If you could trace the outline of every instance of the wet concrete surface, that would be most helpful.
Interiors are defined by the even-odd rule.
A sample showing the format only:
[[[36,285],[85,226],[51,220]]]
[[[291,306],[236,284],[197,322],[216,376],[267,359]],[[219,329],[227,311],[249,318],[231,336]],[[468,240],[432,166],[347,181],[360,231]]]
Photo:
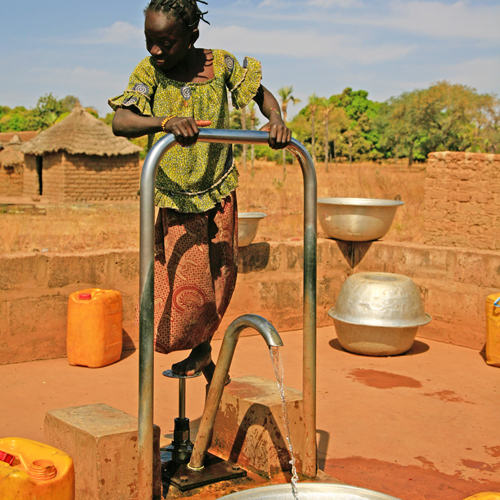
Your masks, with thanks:
[[[326,473],[346,483],[384,492],[404,500],[430,499],[460,500],[482,491],[500,491],[500,368],[488,366],[478,351],[419,338],[410,352],[402,356],[375,358],[347,353],[339,346],[333,326],[318,329],[318,412],[317,416],[319,465]],[[43,422],[45,414],[50,409],[99,403],[105,403],[137,417],[138,351],[126,352],[120,361],[110,366],[96,369],[69,366],[66,359],[51,360],[0,366],[0,391],[3,410],[0,414],[1,436],[17,436],[43,441]],[[155,354],[155,421],[167,435],[173,432],[173,419],[177,416],[178,381],[163,377],[161,372],[183,357],[184,352],[167,355]],[[253,374],[273,379],[274,375],[266,347],[260,336],[240,338],[231,370],[232,377]],[[300,390],[302,373],[302,332],[286,332],[282,334],[286,385]],[[203,409],[205,382],[200,378],[187,381],[186,412],[195,431]],[[213,343],[215,356],[220,345],[218,341]],[[221,494],[215,487],[211,499]]]

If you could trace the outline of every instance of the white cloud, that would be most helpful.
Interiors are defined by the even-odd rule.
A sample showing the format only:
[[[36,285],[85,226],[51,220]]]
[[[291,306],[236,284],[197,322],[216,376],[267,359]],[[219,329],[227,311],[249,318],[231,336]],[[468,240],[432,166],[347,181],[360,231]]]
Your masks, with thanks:
[[[258,4],[258,8],[240,5],[239,10],[231,13],[246,19],[259,19],[263,22],[272,20],[282,25],[291,22],[312,23],[319,25],[327,25],[331,28],[338,27],[343,30],[347,26],[371,27],[392,32],[417,34],[434,38],[473,39],[491,41],[500,40],[500,5],[482,5],[466,0],[458,0],[453,3],[435,0],[393,0],[375,4],[358,0],[310,0],[298,2],[294,0],[264,0]]]
[[[143,29],[138,28],[130,23],[121,21],[118,21],[109,27],[96,30],[87,38],[80,40],[80,43],[97,44],[132,44],[136,45],[144,41],[144,33]]]
[[[308,0],[307,5],[315,7],[329,8],[334,7],[348,8],[358,6],[362,4],[356,0]]]
[[[476,88],[480,93],[489,92],[492,87],[498,87],[500,80],[500,57],[496,58],[478,58],[470,60],[454,65],[447,66],[445,70],[449,80],[453,83],[459,83]]]
[[[347,61],[365,64],[374,64],[393,60],[403,57],[414,48],[403,44],[388,44],[376,46],[368,44],[362,44],[360,38],[337,34],[328,35],[313,31],[283,30],[270,32],[253,30],[238,26],[228,26],[223,28],[211,27],[204,29],[202,40],[203,45],[215,48],[230,47],[232,51],[248,54],[268,54],[286,56],[297,58],[327,58],[338,61]]]
[[[390,5],[390,11],[388,15],[380,16],[354,16],[348,19],[342,17],[342,22],[369,26],[388,27],[401,32],[409,32],[439,38],[450,38],[488,40],[500,40],[500,5],[490,6],[475,6],[473,3],[461,0],[451,4],[435,1],[412,0],[414,1],[394,0]]]

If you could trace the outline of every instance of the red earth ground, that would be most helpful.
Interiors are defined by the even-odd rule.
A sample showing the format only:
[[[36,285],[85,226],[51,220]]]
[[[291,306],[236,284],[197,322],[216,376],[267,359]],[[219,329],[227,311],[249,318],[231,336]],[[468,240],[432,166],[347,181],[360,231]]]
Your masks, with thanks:
[[[481,491],[500,491],[500,369],[488,366],[478,351],[419,338],[409,352],[402,356],[377,358],[349,354],[341,349],[332,326],[318,329],[318,354],[317,415],[319,466],[328,474],[346,483],[380,491],[404,500],[461,500]],[[66,359],[51,360],[0,366],[0,391],[5,410],[0,413],[0,427],[3,436],[20,436],[42,441],[44,414],[51,409],[98,403],[105,403],[137,416],[138,351],[124,353],[120,362],[98,369],[69,366]],[[170,435],[177,412],[177,381],[163,377],[160,373],[185,355],[181,352],[168,355],[155,354],[155,421],[165,434]],[[274,375],[264,342],[259,336],[240,338],[231,370],[232,377],[254,374],[272,379]],[[286,385],[301,389],[302,332],[282,333]],[[202,412],[205,390],[204,381],[199,378],[187,382],[187,413],[195,430]],[[213,349],[217,354],[220,344],[218,340]]]

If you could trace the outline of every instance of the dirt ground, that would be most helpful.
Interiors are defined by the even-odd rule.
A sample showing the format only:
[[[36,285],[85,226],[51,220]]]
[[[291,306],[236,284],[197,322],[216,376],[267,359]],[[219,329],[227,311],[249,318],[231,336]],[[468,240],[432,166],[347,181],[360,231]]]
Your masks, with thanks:
[[[0,201],[0,253],[27,252],[79,252],[87,250],[122,249],[139,248],[139,202],[100,202],[53,204],[43,198],[35,203],[31,199],[2,197]],[[418,243],[423,241],[423,215],[425,171],[423,166],[410,169],[406,166],[380,165],[375,163],[330,165],[329,173],[321,162],[317,167],[318,197],[357,197],[391,199],[398,198],[406,203],[398,209],[391,229],[384,239]],[[287,175],[283,175],[283,166],[268,162],[256,161],[253,173],[249,161],[247,165],[247,172],[240,166],[240,186],[237,192],[240,212],[264,212],[268,216],[260,224],[256,241],[285,241],[302,239],[303,213],[303,181],[301,169],[297,162],[287,166]]]
[[[326,473],[346,483],[385,492],[403,500],[461,500],[480,491],[500,491],[500,369],[487,366],[479,352],[460,347],[419,339],[407,355],[389,358],[364,357],[347,353],[339,346],[333,326],[318,330],[318,413],[317,417],[319,465]],[[6,410],[0,414],[1,434],[43,440],[43,419],[47,410],[96,403],[105,403],[137,416],[138,370],[138,352],[126,352],[118,363],[99,369],[72,367],[63,359],[0,366],[0,392]],[[68,252],[117,248],[138,248],[139,204],[127,202],[55,205],[42,200],[34,205],[31,200],[2,200],[0,204],[0,252]],[[424,169],[371,164],[331,166],[328,173],[321,163],[318,167],[318,196],[347,197],[399,198],[404,201],[386,238],[393,241],[423,242]],[[253,173],[240,168],[239,210],[265,212],[268,216],[261,224],[257,241],[282,241],[302,239],[302,175],[298,165],[288,165],[286,178],[280,165],[258,162]],[[155,421],[167,436],[173,432],[173,420],[177,413],[177,382],[161,376],[161,372],[183,357],[185,353],[175,353],[168,356],[155,355]],[[273,378],[272,368],[260,337],[241,337],[231,371],[232,377],[252,374]],[[286,384],[301,390],[301,332],[283,333]],[[187,383],[187,413],[195,430],[202,412],[205,388],[201,378]],[[221,343],[214,342],[215,353]]]
[[[481,491],[500,491],[500,369],[488,366],[479,352],[419,338],[408,353],[402,356],[377,358],[348,354],[339,346],[333,326],[318,329],[318,371],[317,416],[319,467],[328,474],[346,483],[380,491],[404,500],[461,500]],[[98,403],[105,403],[136,416],[138,401],[138,351],[124,353],[122,360],[110,366],[97,369],[69,366],[66,359],[51,360],[0,366],[0,391],[6,410],[0,414],[0,427],[4,436],[19,436],[43,441],[43,420],[47,410]],[[168,436],[173,432],[173,420],[177,415],[178,384],[176,380],[164,378],[161,373],[186,354],[181,352],[168,355],[155,354],[155,421]],[[263,340],[258,336],[240,338],[231,369],[232,378],[253,374],[273,379],[274,374]],[[301,390],[302,332],[282,333],[286,385]],[[188,380],[186,409],[193,430],[197,428],[203,407],[205,385],[202,378]],[[215,341],[213,350],[217,354],[221,342]]]

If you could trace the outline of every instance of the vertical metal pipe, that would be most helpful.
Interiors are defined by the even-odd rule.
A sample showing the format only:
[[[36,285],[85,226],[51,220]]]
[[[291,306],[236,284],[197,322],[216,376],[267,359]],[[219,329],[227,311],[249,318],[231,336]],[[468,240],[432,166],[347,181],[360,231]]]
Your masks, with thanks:
[[[185,416],[185,411],[186,389],[185,378],[180,378],[179,381],[179,418],[184,420]]]
[[[294,140],[289,148],[298,158],[303,172],[304,180],[304,255],[303,284],[303,393],[305,436],[305,447],[302,474],[310,479],[317,476],[316,416],[316,291],[317,269],[317,180],[313,160],[302,144]]]
[[[169,135],[159,140],[150,151],[144,163],[141,176],[140,195],[140,285],[139,296],[140,306],[139,331],[140,335],[139,348],[139,411],[138,434],[138,486],[139,500],[151,500],[153,493],[153,439],[154,363],[154,227],[155,207],[154,203],[156,170],[165,152],[176,143],[174,135]]]
[[[140,340],[139,365],[139,397],[138,482],[139,500],[150,500],[152,496],[153,470],[153,410],[154,328],[153,324],[154,312],[154,203],[156,170],[165,152],[176,144],[175,136],[169,134],[161,139],[152,147],[145,160],[141,177],[140,221]],[[306,447],[303,474],[309,477],[316,477],[316,302],[316,237],[317,233],[316,214],[317,184],[313,161],[304,146],[293,138],[289,150],[298,157],[304,175],[304,302],[303,306],[304,320],[303,391],[305,414]],[[203,142],[256,144],[267,144],[268,133],[257,131],[202,129],[198,140]]]

